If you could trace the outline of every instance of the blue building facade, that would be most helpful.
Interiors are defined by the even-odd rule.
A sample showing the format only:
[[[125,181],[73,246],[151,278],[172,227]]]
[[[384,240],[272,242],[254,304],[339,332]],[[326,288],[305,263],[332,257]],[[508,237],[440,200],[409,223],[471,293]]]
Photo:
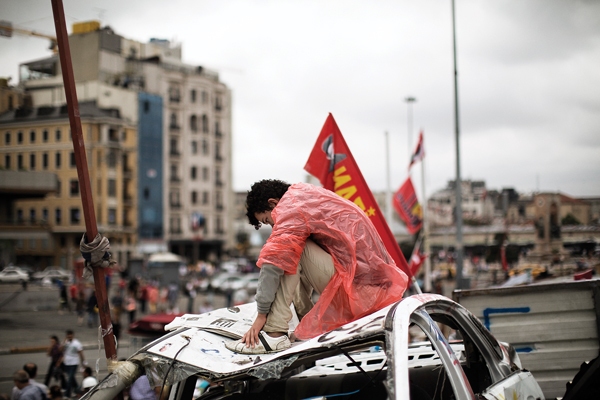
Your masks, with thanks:
[[[138,169],[139,173],[138,180],[138,231],[139,239],[160,239],[164,238],[163,212],[163,101],[161,96],[140,92],[138,96]]]

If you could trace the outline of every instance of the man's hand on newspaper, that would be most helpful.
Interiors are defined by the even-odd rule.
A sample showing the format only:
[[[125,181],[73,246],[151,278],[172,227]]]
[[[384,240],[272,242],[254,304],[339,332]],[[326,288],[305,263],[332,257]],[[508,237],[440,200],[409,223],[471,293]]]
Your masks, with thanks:
[[[246,347],[255,347],[259,342],[258,334],[265,324],[267,316],[268,315],[259,313],[256,318],[250,329],[245,333],[240,342],[246,343]]]

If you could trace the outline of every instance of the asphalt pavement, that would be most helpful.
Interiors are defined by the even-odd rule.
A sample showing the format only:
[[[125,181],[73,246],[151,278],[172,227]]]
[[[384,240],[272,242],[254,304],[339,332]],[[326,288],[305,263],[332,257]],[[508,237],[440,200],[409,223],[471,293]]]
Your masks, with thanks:
[[[60,313],[56,310],[43,310],[38,311],[0,312],[0,393],[10,393],[13,385],[12,374],[28,362],[35,362],[38,366],[38,375],[36,380],[43,382],[45,377],[49,361],[46,353],[46,349],[50,342],[49,337],[54,334],[62,341],[65,337],[65,330],[72,329],[75,333],[75,337],[83,344],[85,358],[92,369],[98,367],[100,379],[107,375],[106,360],[103,346],[99,347],[102,340],[99,335],[98,326],[89,328],[84,320],[84,326],[78,326],[76,313],[72,312]],[[123,327],[117,348],[117,355],[119,359],[129,357],[146,342],[138,337],[133,337],[127,333],[126,315],[123,315],[122,323]],[[188,298],[180,295],[178,304],[180,312],[187,313],[188,305]],[[225,300],[223,296],[215,295],[212,300],[215,308],[225,307]],[[193,309],[197,311],[204,300],[204,296],[200,295],[195,298]],[[81,376],[79,372],[76,379],[81,382]],[[138,311],[138,317],[142,316]]]

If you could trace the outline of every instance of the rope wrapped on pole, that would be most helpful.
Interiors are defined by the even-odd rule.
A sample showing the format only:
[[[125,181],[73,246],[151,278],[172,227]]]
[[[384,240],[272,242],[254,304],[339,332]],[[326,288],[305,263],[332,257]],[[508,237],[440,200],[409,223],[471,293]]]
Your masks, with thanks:
[[[89,277],[93,275],[93,268],[108,268],[117,263],[111,259],[110,246],[109,240],[105,237],[98,233],[92,242],[86,243],[86,235],[84,234],[80,242],[80,251],[85,261],[85,268],[83,274],[83,278],[87,279]]]

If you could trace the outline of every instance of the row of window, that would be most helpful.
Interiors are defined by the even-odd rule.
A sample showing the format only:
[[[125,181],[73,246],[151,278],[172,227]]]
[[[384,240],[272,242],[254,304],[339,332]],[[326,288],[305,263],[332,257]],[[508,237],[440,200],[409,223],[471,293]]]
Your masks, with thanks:
[[[180,155],[181,153],[179,149],[179,141],[177,137],[173,136],[170,138],[170,142],[169,155]],[[217,142],[215,144],[215,160],[222,160],[223,158],[221,154],[221,143]],[[209,148],[209,144],[207,140],[202,140],[202,155],[209,155],[210,150]],[[198,154],[198,141],[191,141],[191,152],[193,155]]]
[[[34,208],[29,208],[29,214],[27,217],[27,221],[32,224],[41,223],[49,223],[49,212],[48,208],[43,208],[38,218],[37,210]],[[69,218],[68,223],[72,225],[79,225],[82,221],[82,214],[79,207],[71,207],[69,210]],[[58,207],[54,210],[53,223],[56,226],[63,224],[63,209]],[[117,209],[109,207],[107,217],[107,223],[110,225],[115,225],[117,221]],[[26,221],[25,211],[20,208],[16,210],[16,223],[25,223]]]
[[[200,122],[197,115],[191,115],[189,119],[189,127],[192,132],[197,132],[201,130],[204,133],[209,133],[209,120],[207,115],[203,114],[200,119]],[[169,124],[169,128],[173,130],[179,130],[180,126],[176,112],[172,112],[170,116]],[[214,132],[216,137],[222,137],[223,133],[221,129],[219,121],[215,121],[214,126]]]
[[[172,102],[178,102],[181,100],[181,96],[179,87],[175,86],[171,86],[169,89],[169,100]],[[198,100],[198,91],[195,89],[191,89],[189,93],[189,99],[191,103],[196,103]],[[208,91],[202,90],[200,94],[201,97],[200,100],[202,104],[207,104],[209,100],[209,96]],[[217,96],[215,100],[215,107],[220,110],[222,106],[220,97]]]
[[[4,136],[4,145],[10,145],[14,143],[17,144],[25,144],[25,139],[26,135],[21,131],[14,133],[7,131]],[[49,130],[45,129],[41,132],[40,136],[36,130],[30,130],[28,137],[29,141],[26,144],[35,144],[39,139],[43,143],[49,142],[50,138],[50,134]],[[62,132],[59,128],[54,131],[54,142],[61,142],[62,138]]]
[[[27,157],[22,154],[18,154],[13,158],[13,154],[5,154],[4,159],[4,165],[5,169],[14,169],[20,170],[24,169],[35,170],[38,168],[38,159],[41,158],[39,168],[45,170],[49,168],[50,162],[50,155],[45,152],[38,158],[37,153],[32,153]],[[59,170],[62,166],[62,153],[57,151],[54,155],[54,168]],[[74,152],[71,151],[69,155],[69,168],[76,168],[75,156]],[[28,158],[28,165],[25,165],[25,161]],[[15,165],[13,165],[13,160],[15,161]]]
[[[172,234],[181,234],[182,232],[181,218],[177,216],[171,216],[169,222],[169,232]],[[224,234],[225,232],[223,220],[222,216],[216,216],[214,220],[214,234]],[[208,234],[208,228],[207,224],[203,224],[205,225],[201,228],[204,234]]]

